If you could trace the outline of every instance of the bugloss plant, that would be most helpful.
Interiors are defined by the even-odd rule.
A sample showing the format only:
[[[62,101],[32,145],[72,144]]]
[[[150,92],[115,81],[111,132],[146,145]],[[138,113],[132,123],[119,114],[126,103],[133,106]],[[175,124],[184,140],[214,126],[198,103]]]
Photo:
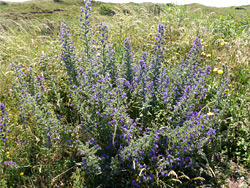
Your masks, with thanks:
[[[8,146],[8,137],[7,135],[10,130],[9,131],[8,124],[9,119],[8,116],[8,112],[6,110],[5,105],[1,103],[0,106],[0,130],[1,142],[1,146],[5,146],[4,147]]]
[[[171,179],[171,174],[175,171],[188,172],[195,165],[198,153],[215,138],[221,114],[220,101],[226,98],[225,91],[228,81],[218,83],[217,92],[212,93],[206,84],[211,68],[208,64],[204,69],[198,66],[201,49],[201,40],[197,37],[186,59],[181,61],[178,66],[172,67],[166,64],[163,57],[165,42],[165,32],[164,25],[159,24],[153,54],[143,52],[139,59],[134,55],[130,45],[130,41],[127,37],[124,42],[124,54],[120,54],[122,62],[116,62],[114,50],[108,36],[108,26],[104,23],[99,24],[99,37],[95,40],[91,30],[90,19],[91,1],[85,1],[85,7],[81,9],[82,14],[80,31],[82,35],[83,49],[76,51],[70,36],[70,31],[65,24],[62,25],[61,38],[62,47],[61,60],[65,68],[66,86],[64,91],[59,87],[62,87],[49,71],[48,62],[44,59],[40,64],[42,72],[24,71],[17,65],[13,66],[18,78],[18,84],[13,87],[17,98],[20,103],[20,122],[34,121],[37,126],[36,133],[39,143],[47,148],[47,157],[52,158],[53,151],[59,146],[63,148],[76,145],[81,161],[76,158],[74,163],[81,164],[86,185],[90,187],[164,187],[175,184]],[[74,119],[62,117],[73,115]],[[191,174],[191,178],[202,174]]]
[[[11,167],[15,168],[16,167],[16,163],[12,161],[9,160],[9,154],[8,147],[9,143],[8,134],[10,132],[9,125],[9,118],[8,116],[9,114],[6,109],[5,104],[4,104],[0,102],[0,139],[1,137],[0,144],[0,152],[1,150],[0,159],[0,163],[2,168],[7,172],[9,167],[10,169]],[[5,182],[3,177],[7,176],[1,172],[0,175],[1,179],[0,184],[1,185],[5,186]]]
[[[38,174],[39,177],[35,180],[36,186],[49,185],[50,180],[55,176],[54,171],[59,167],[64,165],[67,166],[70,161],[68,160],[63,160],[66,156],[66,152],[72,144],[70,136],[72,132],[71,130],[71,126],[65,126],[64,123],[68,116],[63,117],[64,114],[59,110],[65,109],[64,105],[61,104],[65,95],[58,81],[49,69],[50,65],[46,57],[42,56],[39,64],[40,72],[36,72],[31,68],[28,70],[15,63],[13,65],[12,71],[16,73],[17,79],[13,84],[12,91],[19,106],[19,115],[18,124],[20,124],[21,132],[24,130],[24,136],[19,140],[13,140],[13,142],[17,142],[23,150],[31,152],[22,153],[20,157],[25,157],[30,159],[26,162],[21,161],[19,164],[19,170],[26,169],[26,173],[22,172],[24,175],[33,173]],[[16,185],[17,181],[13,184],[13,180],[9,179],[8,185]],[[48,161],[43,168],[40,167],[44,160]],[[22,178],[22,182],[29,181],[28,179]],[[14,177],[18,177],[21,175],[16,175],[12,172]],[[60,157],[62,161],[58,160]],[[59,146],[60,150],[57,149]]]

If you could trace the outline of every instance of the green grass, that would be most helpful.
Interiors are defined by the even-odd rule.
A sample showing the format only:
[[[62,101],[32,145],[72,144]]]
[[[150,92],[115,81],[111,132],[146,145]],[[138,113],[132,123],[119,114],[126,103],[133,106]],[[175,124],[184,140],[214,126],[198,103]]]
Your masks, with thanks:
[[[222,153],[226,156],[225,158],[236,160],[247,167],[250,167],[250,138],[249,132],[250,130],[250,95],[250,69],[249,65],[250,57],[250,6],[242,6],[240,10],[235,7],[222,8],[208,7],[198,4],[168,7],[164,5],[157,5],[149,3],[138,4],[134,3],[124,4],[112,4],[113,10],[116,14],[112,16],[99,15],[101,2],[93,2],[92,21],[94,34],[96,33],[98,22],[106,22],[110,30],[110,39],[115,45],[116,51],[121,51],[125,37],[131,38],[132,49],[138,54],[146,50],[152,49],[152,45],[155,38],[158,24],[163,23],[166,29],[166,49],[164,55],[165,63],[169,65],[176,63],[187,54],[196,36],[202,38],[202,57],[201,66],[209,64],[214,68],[221,68],[226,65],[232,81],[232,88],[229,93],[231,100],[231,109],[222,121],[225,124],[228,137],[224,144]],[[76,30],[79,28],[80,8],[84,4],[79,0],[65,0],[59,3],[55,3],[51,1],[33,1],[22,3],[0,3],[0,102],[5,103],[13,120],[17,119],[17,105],[13,99],[11,89],[13,78],[10,64],[16,61],[26,67],[32,67],[36,70],[41,54],[47,54],[51,61],[58,61],[58,56],[60,53],[60,35],[61,23],[66,22],[74,32],[71,36],[75,36],[74,41],[78,41],[79,34]],[[212,78],[215,78],[214,73],[212,73]],[[17,124],[16,129],[21,126]],[[42,166],[47,162],[43,161]],[[13,152],[18,149],[13,148]],[[19,160],[27,160],[24,158]],[[19,153],[24,152],[20,150]]]

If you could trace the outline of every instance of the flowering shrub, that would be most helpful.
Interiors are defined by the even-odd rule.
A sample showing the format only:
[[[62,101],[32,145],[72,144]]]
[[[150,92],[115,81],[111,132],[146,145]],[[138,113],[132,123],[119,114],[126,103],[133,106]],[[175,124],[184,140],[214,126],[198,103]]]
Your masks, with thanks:
[[[43,56],[40,63],[40,72],[23,70],[19,65],[14,65],[13,70],[17,73],[18,83],[12,87],[20,104],[20,122],[32,122],[38,125],[36,135],[39,143],[47,147],[48,156],[53,156],[53,150],[59,146],[64,148],[71,147],[78,147],[78,154],[82,159],[80,163],[84,172],[85,183],[91,187],[148,187],[154,187],[165,186],[168,182],[173,171],[185,171],[193,167],[197,160],[194,156],[215,138],[220,117],[223,112],[219,101],[226,97],[224,92],[228,87],[228,80],[221,81],[214,92],[207,87],[207,80],[211,70],[209,65],[204,68],[198,66],[201,49],[201,40],[197,37],[186,59],[181,61],[175,68],[165,64],[163,56],[165,43],[165,32],[164,25],[159,24],[153,55],[143,52],[138,60],[130,47],[130,41],[127,37],[124,42],[124,52],[120,62],[116,60],[117,55],[110,42],[108,26],[104,23],[99,24],[99,37],[94,39],[90,21],[91,1],[85,1],[85,7],[81,9],[81,39],[83,49],[77,51],[71,39],[70,31],[66,24],[62,24],[61,36],[62,50],[60,58],[65,70],[67,79],[62,82],[55,77],[50,70],[50,62]]]
[[[1,142],[0,147],[2,144],[6,146],[8,145],[8,139],[7,135],[9,131],[8,126],[8,122],[9,118],[6,116],[8,116],[8,112],[7,112],[4,104],[0,104],[0,132]]]

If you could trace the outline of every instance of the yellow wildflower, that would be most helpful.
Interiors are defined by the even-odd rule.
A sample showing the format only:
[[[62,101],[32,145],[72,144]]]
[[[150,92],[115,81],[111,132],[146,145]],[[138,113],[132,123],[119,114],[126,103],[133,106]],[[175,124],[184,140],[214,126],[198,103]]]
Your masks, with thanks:
[[[152,170],[150,170],[151,175],[154,171],[153,168]]]
[[[212,112],[207,113],[208,116],[213,116],[215,114]]]
[[[229,91],[229,89],[225,89],[225,93],[228,93]]]
[[[203,52],[200,54],[205,56],[206,54],[207,53]]]
[[[223,70],[218,70],[218,72],[217,70],[218,74],[223,74]]]
[[[139,179],[139,178],[137,178],[136,180],[138,183]]]
[[[20,176],[23,176],[25,174],[22,172],[21,171]]]
[[[218,68],[214,68],[213,71],[216,72],[218,71]]]
[[[239,94],[237,91],[236,95],[238,96]]]
[[[10,157],[10,152],[6,152],[6,156],[9,157]]]
[[[224,46],[225,44],[225,42],[221,42],[221,46]]]
[[[201,42],[203,42],[203,39],[201,39]]]
[[[230,87],[233,85],[229,84],[229,88]]]

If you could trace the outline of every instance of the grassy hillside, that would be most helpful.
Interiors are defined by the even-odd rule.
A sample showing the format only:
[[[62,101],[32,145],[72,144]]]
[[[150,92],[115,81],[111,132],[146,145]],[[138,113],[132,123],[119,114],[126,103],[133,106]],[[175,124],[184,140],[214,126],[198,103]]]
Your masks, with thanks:
[[[0,147],[1,152],[0,157],[0,186],[13,187],[65,187],[94,186],[95,179],[79,168],[82,158],[78,153],[76,139],[82,137],[90,137],[86,133],[78,132],[80,124],[79,112],[73,106],[70,91],[72,87],[68,85],[65,67],[61,58],[62,54],[61,34],[62,24],[66,23],[70,30],[72,42],[76,48],[75,56],[83,58],[81,54],[84,43],[79,37],[83,34],[78,30],[82,24],[80,7],[85,5],[81,0],[63,0],[57,3],[47,0],[18,3],[0,2],[0,104],[6,104],[0,111],[1,123],[0,130],[4,133],[3,123],[5,107],[9,117],[8,124],[9,128],[8,138],[9,142],[8,146],[1,142]],[[91,7],[92,7],[90,19],[92,25],[93,38],[99,41],[100,35],[98,26],[100,22],[107,23],[109,32],[108,37],[115,52],[112,57],[117,67],[124,62],[124,40],[129,37],[135,65],[143,52],[148,52],[149,56],[155,53],[155,45],[159,24],[163,25],[165,30],[162,60],[162,64],[167,69],[175,71],[176,66],[185,59],[189,58],[188,54],[198,36],[201,40],[201,47],[197,62],[199,67],[211,66],[211,71],[208,78],[206,88],[210,94],[196,107],[200,109],[198,115],[212,103],[216,92],[215,86],[223,80],[217,70],[225,71],[222,76],[231,80],[221,104],[217,106],[223,113],[216,120],[220,126],[217,130],[215,139],[202,149],[205,158],[198,156],[196,168],[185,171],[186,175],[191,177],[191,180],[182,180],[181,170],[164,178],[159,177],[156,182],[155,187],[160,187],[161,181],[174,187],[190,187],[210,185],[212,187],[222,187],[225,183],[230,187],[235,187],[241,184],[246,187],[250,186],[250,177],[249,173],[250,163],[250,69],[249,65],[250,57],[250,6],[233,7],[223,8],[208,7],[198,4],[193,4],[182,6],[176,6],[172,4],[135,3],[121,4],[109,4],[93,1]],[[44,94],[48,102],[46,108],[50,109],[56,114],[54,118],[63,122],[69,127],[74,144],[65,146],[61,143],[51,149],[41,143],[42,134],[37,127],[36,118],[32,111],[27,112],[27,120],[23,121],[21,117],[22,107],[17,90],[20,77],[17,77],[13,65],[17,64],[21,68],[16,72],[22,73],[26,84],[30,85],[32,81],[29,76],[36,75],[46,76],[42,67],[43,61],[47,62],[49,74],[58,82],[50,82],[61,87],[53,93],[53,88],[48,82],[45,88],[50,88]],[[165,106],[155,117],[151,114],[153,125],[161,126],[169,121],[164,116],[170,116],[170,111],[165,112]],[[137,117],[140,110],[136,109],[139,102],[127,106],[129,115]],[[4,163],[8,161],[15,162],[19,167],[12,166]],[[131,174],[131,181],[139,182],[138,178]],[[96,47],[97,51],[101,48],[99,43]],[[142,124],[138,124],[136,128],[141,129]],[[143,187],[151,187],[145,183]],[[195,173],[198,178],[192,177]],[[47,61],[42,57],[47,56]],[[207,181],[201,181],[204,177]],[[97,57],[101,56],[97,52]],[[178,179],[175,183],[173,179]]]

